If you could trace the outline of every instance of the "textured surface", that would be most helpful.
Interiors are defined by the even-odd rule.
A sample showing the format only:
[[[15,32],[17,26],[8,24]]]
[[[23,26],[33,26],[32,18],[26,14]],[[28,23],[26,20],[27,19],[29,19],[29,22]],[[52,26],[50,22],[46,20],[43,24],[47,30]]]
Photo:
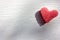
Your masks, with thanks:
[[[47,24],[42,26],[39,26],[39,25],[36,20],[35,15],[36,12],[42,8],[40,7],[44,7],[45,6],[51,10],[53,9],[57,9],[59,12],[60,13],[60,4],[60,0],[0,0],[0,40],[60,40],[60,14],[58,15],[58,17],[57,17],[51,21]]]
[[[58,12],[59,11],[55,10],[54,9],[49,11],[46,7],[45,7],[41,9],[41,13],[43,18],[47,23],[57,16],[58,16]]]

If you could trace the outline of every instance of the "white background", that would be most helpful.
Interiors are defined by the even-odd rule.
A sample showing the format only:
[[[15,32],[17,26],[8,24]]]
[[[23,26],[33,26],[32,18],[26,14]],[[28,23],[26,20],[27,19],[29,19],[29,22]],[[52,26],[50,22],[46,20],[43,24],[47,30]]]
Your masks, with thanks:
[[[48,23],[42,26],[39,26],[39,25],[36,20],[35,15],[35,13],[43,7],[45,6],[46,7],[50,10],[54,9],[58,10],[59,14],[60,12],[60,0],[0,0],[0,40],[60,40],[60,14],[55,18]]]

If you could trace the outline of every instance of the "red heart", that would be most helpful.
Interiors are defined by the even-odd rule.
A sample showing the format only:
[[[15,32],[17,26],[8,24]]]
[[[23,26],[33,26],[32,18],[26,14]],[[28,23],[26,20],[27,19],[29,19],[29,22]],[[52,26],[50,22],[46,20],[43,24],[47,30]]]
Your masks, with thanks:
[[[49,11],[46,7],[45,7],[41,9],[41,12],[43,19],[46,21],[44,22],[48,22],[52,19],[58,15],[58,11],[56,10]]]

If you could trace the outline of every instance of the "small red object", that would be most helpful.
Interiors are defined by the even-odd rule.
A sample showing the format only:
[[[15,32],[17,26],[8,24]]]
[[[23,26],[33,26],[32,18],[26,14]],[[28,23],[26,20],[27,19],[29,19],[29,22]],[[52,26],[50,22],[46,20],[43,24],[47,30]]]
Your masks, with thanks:
[[[49,11],[45,6],[44,8],[43,8],[40,10],[43,18],[47,24],[51,19],[52,19],[58,15],[58,11],[56,10]]]

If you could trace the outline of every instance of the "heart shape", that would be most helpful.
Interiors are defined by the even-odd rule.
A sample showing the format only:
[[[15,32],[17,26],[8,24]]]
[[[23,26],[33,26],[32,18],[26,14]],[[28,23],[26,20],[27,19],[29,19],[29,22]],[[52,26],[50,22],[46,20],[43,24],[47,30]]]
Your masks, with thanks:
[[[45,6],[44,8],[43,8],[40,10],[43,18],[47,24],[51,19],[52,19],[56,17],[58,15],[58,11],[56,10],[49,11]]]

